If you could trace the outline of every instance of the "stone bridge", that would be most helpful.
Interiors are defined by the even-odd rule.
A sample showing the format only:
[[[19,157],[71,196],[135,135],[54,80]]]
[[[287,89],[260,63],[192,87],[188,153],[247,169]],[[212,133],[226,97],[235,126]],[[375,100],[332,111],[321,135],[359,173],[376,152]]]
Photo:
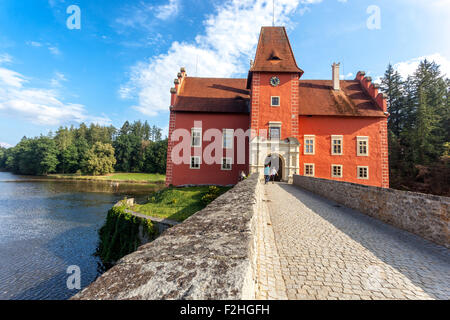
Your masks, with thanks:
[[[253,175],[181,224],[165,231],[163,235],[120,260],[118,264],[72,299],[450,299],[449,198],[375,188],[311,178],[295,177],[294,184],[262,184],[258,176]],[[328,199],[314,193],[326,195]]]

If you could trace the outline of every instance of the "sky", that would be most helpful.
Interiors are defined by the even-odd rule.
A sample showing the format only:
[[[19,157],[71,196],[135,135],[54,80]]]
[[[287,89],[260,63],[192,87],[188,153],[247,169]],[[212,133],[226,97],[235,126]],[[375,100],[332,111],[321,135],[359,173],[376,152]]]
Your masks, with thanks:
[[[254,55],[261,26],[271,26],[274,18],[276,26],[285,26],[298,64],[305,72],[303,79],[331,79],[331,63],[341,61],[341,78],[352,80],[360,69],[375,79],[380,79],[390,62],[405,77],[413,72],[420,60],[427,58],[442,65],[442,72],[450,76],[450,0],[275,0],[275,11],[272,0],[127,0],[0,0],[0,146],[12,147],[24,136],[31,137],[57,130],[58,126],[65,126],[94,123],[119,127],[126,121],[143,120],[160,127],[167,133],[170,99],[169,90],[180,68],[185,66],[188,76],[245,78]]]

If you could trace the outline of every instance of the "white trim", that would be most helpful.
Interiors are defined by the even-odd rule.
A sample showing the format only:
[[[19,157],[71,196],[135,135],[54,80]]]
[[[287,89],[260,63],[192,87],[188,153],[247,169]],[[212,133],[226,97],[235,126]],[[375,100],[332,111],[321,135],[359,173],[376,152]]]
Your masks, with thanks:
[[[271,132],[272,129],[278,129],[279,131],[279,136],[278,140],[281,140],[281,133],[282,135],[281,128],[281,121],[280,123],[272,124],[269,125],[269,133],[268,137],[270,141],[272,141]]]
[[[191,147],[202,147],[202,128],[198,128],[195,127],[191,128]],[[193,139],[194,135],[193,137],[194,132],[200,133],[200,141],[199,145],[193,145]]]
[[[369,156],[369,137],[367,136],[357,136],[357,141],[356,145],[357,149],[357,156]],[[360,153],[360,142],[362,142],[365,141],[366,143],[366,149],[367,153]]]
[[[304,176],[313,177],[315,176],[315,164],[311,163],[304,163]],[[306,174],[306,166],[312,166],[312,171],[313,171],[312,175],[310,174]]]
[[[233,162],[232,160],[234,160],[230,157],[222,157],[221,162],[221,170],[226,171],[230,171],[232,170]],[[223,163],[224,159],[229,159],[230,161],[230,167],[231,168],[227,169],[223,167]]]
[[[343,178],[343,165],[333,164],[331,166],[331,177],[334,178]],[[334,167],[340,167],[340,175],[334,175]]]
[[[192,169],[196,170],[200,169],[201,165],[201,157],[197,156],[191,156],[190,159],[190,169]],[[198,168],[194,167],[192,167],[192,160],[193,158],[197,158],[198,160]]]
[[[222,130],[222,148],[225,149],[233,149],[234,145],[234,129],[226,129],[226,128]],[[227,131],[230,135],[231,133],[231,146],[226,147],[224,144],[225,140],[225,138]]]
[[[358,179],[367,180],[369,179],[369,167],[367,166],[357,166],[357,177]],[[360,169],[363,169],[364,167],[367,171],[367,177],[360,177]]]
[[[315,135],[304,135],[304,155],[315,155]],[[307,152],[306,149],[307,145],[306,140],[310,140],[312,139],[313,141],[313,152]]]
[[[334,155],[343,155],[343,136],[341,135],[332,135],[331,138],[331,154]],[[340,153],[335,153],[334,150],[334,141],[340,141]]]
[[[271,107],[280,107],[281,105],[281,100],[280,96],[271,96]],[[278,105],[274,105],[273,102],[273,98],[278,98]]]

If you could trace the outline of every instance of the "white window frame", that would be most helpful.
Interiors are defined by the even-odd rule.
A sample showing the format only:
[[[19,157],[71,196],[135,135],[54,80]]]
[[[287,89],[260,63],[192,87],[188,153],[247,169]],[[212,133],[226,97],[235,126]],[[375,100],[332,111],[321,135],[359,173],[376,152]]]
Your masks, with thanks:
[[[356,143],[357,149],[357,156],[364,156],[368,157],[369,155],[369,137],[367,136],[358,136],[357,139],[357,145]],[[367,152],[365,154],[360,152],[360,142],[362,142],[365,141],[366,143],[366,150]]]
[[[232,169],[233,163],[233,159],[230,157],[222,157],[221,164],[221,170],[226,171],[231,171]],[[223,163],[224,165],[224,160],[229,160],[230,164],[230,168],[228,169],[229,168],[224,168]]]
[[[234,129],[223,129],[222,132],[222,145],[223,149],[233,149],[234,143]],[[226,137],[227,135],[231,135],[230,138],[231,145],[229,146],[225,146]]]
[[[331,166],[331,177],[334,178],[343,178],[343,165],[333,164]],[[340,167],[340,175],[335,175],[334,172],[334,167]]]
[[[357,178],[363,180],[368,180],[369,178],[369,166],[357,166]],[[364,167],[367,171],[367,177],[361,177],[360,174],[360,169],[364,169]]]
[[[274,107],[280,107],[281,105],[281,100],[280,96],[271,96],[271,106]],[[274,105],[273,102],[273,98],[278,98],[278,105]]]
[[[190,161],[190,169],[192,169],[196,170],[200,169],[201,165],[201,157],[199,156],[191,156]],[[192,160],[193,158],[197,158],[198,160],[198,169],[197,167],[193,167],[192,164]]]
[[[195,127],[191,129],[191,147],[202,147],[202,128],[195,128]],[[199,145],[194,145],[193,143],[194,137],[194,133],[198,133],[200,134]]]
[[[331,154],[334,155],[343,155],[343,136],[341,135],[332,135],[331,138]],[[336,153],[334,150],[334,141],[340,141],[340,153]]]
[[[304,155],[315,155],[315,135],[304,135]],[[313,140],[312,147],[313,148],[312,152],[307,152],[307,145],[306,141],[311,139]]]
[[[271,121],[270,123],[269,121],[269,128],[268,137],[270,141],[272,140],[271,135],[271,129],[279,129],[279,140],[281,140],[282,128],[282,123],[280,122]]]
[[[315,164],[311,163],[304,163],[304,176],[313,177],[315,176]],[[307,174],[307,172],[306,167],[308,166],[312,166],[312,170],[313,172],[311,176],[311,174]]]

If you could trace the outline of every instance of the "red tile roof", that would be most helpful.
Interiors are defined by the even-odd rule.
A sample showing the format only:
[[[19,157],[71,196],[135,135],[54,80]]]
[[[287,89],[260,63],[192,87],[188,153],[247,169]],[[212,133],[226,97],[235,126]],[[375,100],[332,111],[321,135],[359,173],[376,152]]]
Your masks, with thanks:
[[[249,113],[248,103],[250,98],[249,92],[246,88],[246,83],[247,79],[217,78],[208,78],[186,77],[183,81],[175,103],[172,110],[177,111],[212,112],[237,113]]]
[[[363,89],[358,80],[348,81],[341,81],[341,91],[333,91],[333,85],[331,80],[299,80],[299,115],[349,116],[374,117],[385,117],[383,110],[375,102]]]
[[[284,27],[262,27],[258,44],[254,63],[249,72],[295,72],[301,75],[304,73],[297,65],[288,37]]]
[[[299,115],[328,116],[349,116],[372,117],[385,117],[384,112],[368,94],[363,89],[358,80],[348,81],[341,81],[341,91],[333,91],[332,80],[299,80]],[[173,111],[200,112],[223,113],[249,113],[249,92],[246,88],[246,79],[208,78],[186,77],[182,83],[179,94],[173,107]]]

